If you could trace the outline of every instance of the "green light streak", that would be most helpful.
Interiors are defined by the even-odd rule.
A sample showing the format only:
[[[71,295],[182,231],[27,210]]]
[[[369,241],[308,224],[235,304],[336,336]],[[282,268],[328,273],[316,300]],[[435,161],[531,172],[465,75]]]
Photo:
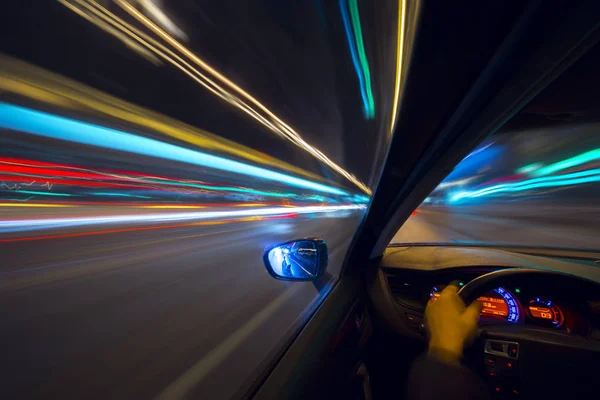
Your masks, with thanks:
[[[535,171],[533,175],[540,176],[547,175],[566,169],[586,163],[600,159],[600,148],[583,153],[579,155],[541,168]]]
[[[92,195],[105,196],[127,197],[151,199],[152,197],[147,196],[137,195],[122,193],[99,192],[98,192],[93,192]]]
[[[67,197],[73,196],[69,194],[57,193],[46,192],[28,191],[22,190],[18,190],[15,192],[22,193],[38,195],[57,196],[69,196]]]
[[[259,191],[251,189],[241,188],[228,187],[212,186],[180,182],[170,182],[162,180],[154,179],[148,179],[147,181],[163,184],[169,185],[182,186],[192,187],[209,190],[216,191],[224,191],[244,193],[250,194],[267,196],[272,197],[295,197],[297,194],[289,193],[282,193]]]
[[[522,167],[516,170],[516,173],[519,174],[527,174],[539,169],[542,168],[542,164],[540,163],[534,163]]]
[[[497,185],[471,192],[466,191],[457,193],[449,197],[452,203],[464,198],[475,198],[497,193],[512,192],[517,192],[546,187],[557,187],[596,182],[600,182],[600,169],[579,172],[556,176],[532,179],[516,183]]]
[[[351,15],[352,26],[357,47],[358,54],[364,76],[369,108],[367,118],[374,118],[375,109],[374,100],[372,92],[370,70],[365,51],[359,14],[357,0],[349,0],[349,7]]]

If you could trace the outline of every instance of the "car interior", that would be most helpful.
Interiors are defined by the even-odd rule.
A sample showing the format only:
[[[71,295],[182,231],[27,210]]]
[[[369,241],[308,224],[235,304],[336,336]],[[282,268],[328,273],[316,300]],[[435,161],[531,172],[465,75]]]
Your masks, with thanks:
[[[465,10],[450,2],[415,1],[407,3],[403,86],[398,119],[383,171],[366,215],[347,254],[342,276],[259,379],[244,397],[260,399],[291,398],[405,399],[410,366],[427,348],[427,329],[424,319],[425,308],[450,281],[459,285],[461,298],[468,304],[478,299],[483,302],[477,339],[465,352],[463,362],[485,380],[492,398],[572,398],[597,397],[600,386],[596,376],[600,359],[600,252],[548,248],[488,246],[457,243],[445,244],[388,245],[395,232],[452,168],[489,135],[499,131],[527,126],[540,126],[558,120],[568,123],[597,120],[599,107],[595,97],[600,82],[592,77],[600,64],[598,2],[480,2]],[[324,279],[327,248],[309,238],[288,238],[294,241],[302,239],[299,246],[288,242],[279,253],[277,271],[272,268],[272,255],[265,254],[265,264],[272,276],[291,281]],[[303,265],[303,259],[312,259],[309,270],[294,272],[295,265]],[[303,248],[289,262],[287,254]],[[282,277],[282,261],[289,274]],[[449,393],[451,399],[461,394]]]

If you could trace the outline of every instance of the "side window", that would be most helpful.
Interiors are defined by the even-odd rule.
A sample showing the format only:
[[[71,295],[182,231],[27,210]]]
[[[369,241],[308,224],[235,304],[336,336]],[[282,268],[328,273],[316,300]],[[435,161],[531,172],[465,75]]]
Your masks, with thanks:
[[[374,97],[369,70],[384,70],[394,77],[395,68],[380,68],[373,54],[373,11],[355,2],[263,2],[242,7],[236,2],[196,2],[59,0],[39,2],[10,2],[0,17],[0,250],[1,255],[0,301],[3,380],[0,397],[115,398],[178,398],[202,394],[213,399],[242,396],[299,328],[323,296],[310,281],[293,283],[273,279],[263,266],[264,249],[294,239],[319,237],[329,245],[329,277],[339,278],[344,256],[370,199],[369,180],[377,177],[375,154],[385,154],[386,141],[374,139],[384,122],[374,98],[393,98],[393,93]],[[298,248],[299,256],[313,260],[315,249]]]

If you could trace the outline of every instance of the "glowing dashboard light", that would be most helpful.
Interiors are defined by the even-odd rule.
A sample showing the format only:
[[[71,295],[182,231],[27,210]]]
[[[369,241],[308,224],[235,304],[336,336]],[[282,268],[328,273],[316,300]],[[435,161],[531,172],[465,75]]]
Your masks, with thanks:
[[[518,322],[520,316],[519,307],[515,299],[511,293],[500,287],[494,290],[497,293],[503,298],[507,306],[508,312],[508,321],[514,323]]]
[[[556,327],[562,327],[564,320],[564,316],[562,312],[558,306],[551,301],[547,299],[542,299],[538,297],[530,301],[528,308],[532,318],[539,319],[544,321],[549,322]]]
[[[483,306],[481,313],[482,316],[495,317],[505,317],[509,322],[516,323],[519,319],[519,307],[514,297],[506,290],[500,287],[491,292],[485,296],[480,296],[477,300],[481,302]],[[430,301],[435,301],[440,297],[442,289],[446,285],[435,285],[430,292]]]
[[[251,176],[262,179],[280,182],[289,185],[334,194],[343,195],[348,193],[339,189],[277,172],[208,154],[184,148],[174,145],[116,130],[49,114],[5,103],[0,103],[0,127],[29,133],[41,136],[104,148],[160,158]]]

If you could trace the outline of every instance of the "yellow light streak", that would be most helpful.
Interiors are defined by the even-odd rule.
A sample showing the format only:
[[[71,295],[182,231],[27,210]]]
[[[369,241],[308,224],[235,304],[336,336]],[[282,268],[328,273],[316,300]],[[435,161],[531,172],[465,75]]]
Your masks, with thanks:
[[[14,203],[0,202],[0,207],[48,207],[59,208],[76,207],[76,205],[56,204],[33,203]]]
[[[353,183],[362,190],[369,194],[372,192],[366,185],[325,156],[322,152],[310,145],[302,139],[300,135],[255,98],[227,78],[201,59],[195,54],[146,17],[128,2],[123,0],[113,0],[137,20],[202,68],[248,100],[269,116],[276,122],[277,128],[270,124],[266,125],[272,130],[283,135],[296,144],[333,169],[341,175]]]
[[[96,111],[161,133],[200,147],[206,149],[233,155],[250,161],[283,169],[298,175],[306,176],[316,181],[325,181],[322,177],[299,168],[261,152],[249,148],[157,113],[135,106],[91,88],[6,56],[0,56],[0,90],[10,92],[36,100],[46,104],[52,104],[59,107],[83,111]]]
[[[207,208],[206,206],[186,205],[137,205],[132,207],[137,208],[141,208],[160,209],[194,209]]]
[[[400,0],[398,6],[398,21],[397,44],[397,50],[396,71],[394,97],[392,108],[391,121],[389,135],[390,139],[394,130],[397,119],[397,115],[400,97],[400,91],[402,72],[402,65],[404,45],[405,25],[406,0]]]

